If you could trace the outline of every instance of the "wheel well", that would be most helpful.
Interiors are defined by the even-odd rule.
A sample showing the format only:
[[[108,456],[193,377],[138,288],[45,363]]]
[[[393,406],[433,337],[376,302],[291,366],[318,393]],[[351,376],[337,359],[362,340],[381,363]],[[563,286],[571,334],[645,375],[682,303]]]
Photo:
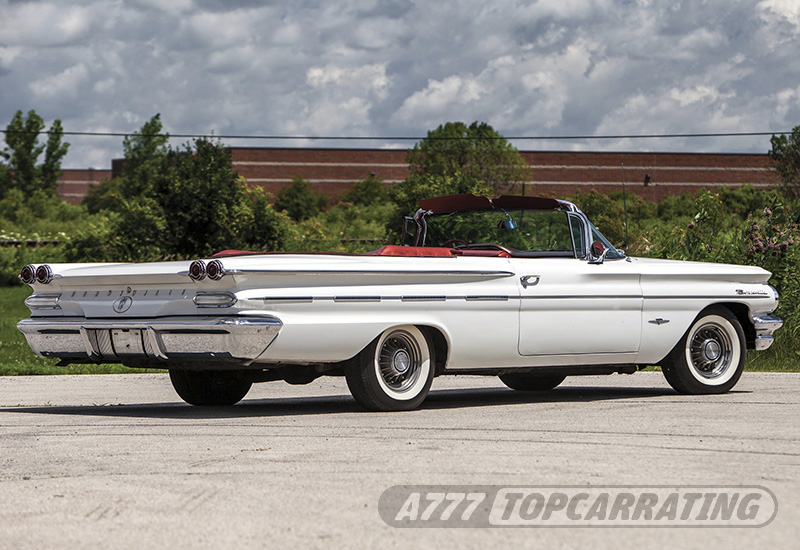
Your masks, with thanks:
[[[729,310],[737,319],[741,325],[745,335],[746,345],[747,349],[754,349],[755,345],[756,333],[755,328],[749,314],[749,309],[746,305],[738,303],[722,303],[714,305],[723,307]]]
[[[447,362],[448,354],[448,345],[447,340],[442,332],[437,328],[429,326],[418,326],[419,329],[423,331],[433,348],[435,361],[435,375],[439,375],[443,373]]]

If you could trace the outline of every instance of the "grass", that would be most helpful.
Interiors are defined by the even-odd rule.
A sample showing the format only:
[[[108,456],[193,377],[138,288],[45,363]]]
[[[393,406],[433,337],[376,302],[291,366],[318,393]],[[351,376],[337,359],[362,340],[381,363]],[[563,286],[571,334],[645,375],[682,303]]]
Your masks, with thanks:
[[[40,358],[32,352],[23,336],[15,326],[18,321],[29,316],[30,312],[24,304],[24,300],[30,293],[29,287],[17,285],[10,287],[0,287],[0,376],[19,375],[86,374],[143,373],[159,372],[152,369],[132,369],[119,364],[97,365],[76,364],[65,367],[56,367],[57,360]],[[746,369],[750,371],[773,372],[800,372],[800,354],[796,344],[785,329],[781,329],[777,334],[775,343],[768,351],[749,354]]]
[[[63,367],[56,367],[57,360],[41,358],[31,350],[22,334],[16,327],[16,323],[22,319],[30,316],[30,312],[24,304],[24,300],[31,292],[30,287],[17,285],[10,287],[0,287],[0,376],[25,375],[86,374],[147,373],[160,372],[150,369],[132,369],[119,364],[98,365],[76,364]]]

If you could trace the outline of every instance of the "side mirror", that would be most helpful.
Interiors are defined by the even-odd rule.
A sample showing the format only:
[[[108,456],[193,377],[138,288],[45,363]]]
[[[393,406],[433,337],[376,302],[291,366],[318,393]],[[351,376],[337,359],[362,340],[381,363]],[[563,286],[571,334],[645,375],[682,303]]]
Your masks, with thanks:
[[[612,249],[608,248],[609,249],[605,248],[601,241],[594,241],[591,245],[590,249],[592,254],[593,258],[589,259],[588,263],[597,265],[603,263],[607,255]]]

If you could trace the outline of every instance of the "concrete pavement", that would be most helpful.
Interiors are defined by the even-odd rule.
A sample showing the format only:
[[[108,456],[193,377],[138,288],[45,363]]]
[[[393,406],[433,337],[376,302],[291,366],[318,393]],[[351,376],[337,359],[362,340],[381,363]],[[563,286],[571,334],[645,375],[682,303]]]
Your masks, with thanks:
[[[278,382],[256,385],[246,399],[234,407],[203,409],[182,404],[164,375],[0,377],[0,550],[22,548],[266,548],[479,548],[512,546],[550,548],[708,548],[753,545],[783,549],[800,541],[800,374],[746,373],[732,393],[719,396],[679,396],[670,389],[659,372],[628,376],[574,377],[552,392],[528,396],[505,388],[495,377],[443,377],[435,380],[431,394],[420,410],[404,413],[364,413],[355,405],[342,378],[322,378],[305,387]],[[380,496],[389,487],[400,484],[544,486],[561,485],[759,485],[775,493],[779,506],[775,520],[763,528],[530,528],[414,529],[389,527],[377,510]]]

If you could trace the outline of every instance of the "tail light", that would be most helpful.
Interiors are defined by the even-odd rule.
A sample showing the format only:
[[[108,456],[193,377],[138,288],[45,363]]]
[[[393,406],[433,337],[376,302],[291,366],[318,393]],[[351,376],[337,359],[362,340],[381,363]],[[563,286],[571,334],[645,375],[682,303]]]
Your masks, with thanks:
[[[23,267],[19,275],[20,280],[25,284],[32,285],[36,280],[36,267],[30,264]]]
[[[196,260],[191,263],[189,269],[189,274],[190,278],[194,280],[199,281],[205,278],[207,273],[205,263],[200,260]]]
[[[206,265],[206,270],[208,277],[212,280],[219,280],[225,275],[225,271],[220,260],[213,260]]]
[[[36,277],[36,281],[42,284],[47,284],[51,282],[53,278],[53,273],[51,267],[45,264],[38,266],[35,273]]]

